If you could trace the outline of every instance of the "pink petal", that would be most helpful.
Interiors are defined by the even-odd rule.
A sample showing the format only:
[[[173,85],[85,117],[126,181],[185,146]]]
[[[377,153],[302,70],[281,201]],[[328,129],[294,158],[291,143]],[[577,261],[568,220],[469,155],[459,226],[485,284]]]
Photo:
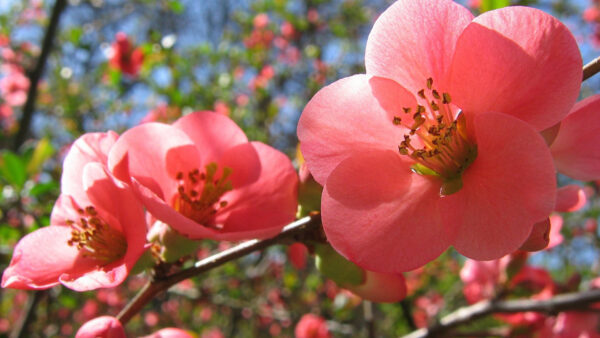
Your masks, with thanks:
[[[581,187],[572,183],[571,185],[563,186],[557,190],[557,198],[555,207],[553,211],[562,212],[571,212],[579,210],[584,207],[587,201],[585,190]]]
[[[124,133],[113,147],[109,155],[109,167],[111,171],[118,179],[127,182],[133,177],[144,186],[150,189],[158,196],[168,201],[177,188],[176,176],[178,171],[187,172],[201,166],[202,162],[197,149],[192,140],[182,131],[171,126],[159,123],[147,123],[131,129]]]
[[[200,152],[205,163],[213,162],[217,162],[223,153],[228,149],[236,145],[248,142],[247,138],[243,131],[229,118],[223,115],[207,111],[193,113],[185,116],[177,120],[172,126],[185,132],[195,144]]]
[[[84,324],[76,333],[75,338],[126,338],[125,330],[119,320],[113,317],[107,316],[102,316],[89,321]]]
[[[196,336],[187,331],[181,329],[175,328],[164,328],[150,335],[142,337],[143,338],[196,338]]]
[[[367,152],[354,153],[335,168],[328,179],[323,192],[322,205],[322,221],[327,238],[335,249],[348,259],[368,270],[389,273],[396,273],[416,268],[434,259],[444,251],[454,239],[454,229],[458,226],[454,222],[455,216],[452,211],[442,215],[440,208],[442,201],[439,196],[440,184],[437,180],[413,173],[397,152],[374,149]]]
[[[63,194],[70,195],[82,204],[88,204],[86,195],[83,191],[82,183],[83,169],[86,164],[94,162],[102,163],[106,165],[108,161],[108,153],[118,138],[118,134],[114,132],[110,131],[106,133],[88,133],[83,135],[74,142],[65,158],[63,165],[63,173],[61,179],[61,190]]]
[[[392,79],[414,93],[425,87],[428,78],[433,78],[435,86],[440,89],[444,87],[457,40],[465,27],[471,22],[473,16],[467,9],[452,1],[416,0],[395,1],[376,21],[367,41],[365,59],[367,74],[370,74]]]
[[[561,233],[561,231],[563,224],[563,219],[559,214],[554,214],[550,216],[551,229],[550,234],[550,241],[546,249],[550,249],[562,243],[564,239]]]
[[[398,302],[406,297],[407,290],[406,287],[406,282],[402,274],[387,274],[374,272],[366,270],[366,282],[357,286],[346,286],[344,287],[362,298],[375,302],[388,303]]]
[[[582,60],[575,39],[566,27],[555,18],[539,10],[527,7],[508,7],[484,13],[478,17],[465,29],[457,43],[450,75],[450,93],[454,102],[466,112],[481,113],[492,111],[513,115],[533,125],[536,130],[541,130],[551,127],[562,119],[574,103],[578,95],[582,76]]]
[[[587,181],[600,179],[600,131],[600,121],[597,116],[600,109],[600,95],[595,95],[577,103],[570,113],[561,123],[558,134],[551,146],[551,149],[557,169],[561,172],[575,179]]]
[[[60,282],[71,289],[81,292],[102,288],[107,288],[114,287],[122,283],[126,278],[128,274],[128,269],[120,260],[115,263],[119,263],[119,265],[112,264],[101,268],[90,268],[86,271],[75,271],[72,273],[66,273],[60,276]]]
[[[233,240],[270,237],[276,234],[288,223],[294,220],[297,207],[297,192],[298,178],[296,172],[287,156],[274,148],[259,142],[251,142],[250,144],[255,150],[260,160],[261,174],[252,184],[238,188],[234,186],[234,190],[223,195],[222,199],[228,201],[228,206],[218,213],[215,222],[224,226],[222,232],[217,239],[228,240]]]
[[[303,270],[307,265],[308,249],[304,244],[300,242],[292,243],[288,248],[287,252],[288,258],[291,263],[295,268],[299,270]]]
[[[322,89],[309,101],[300,118],[298,125],[298,135],[302,152],[310,171],[318,182],[323,185],[330,173],[340,161],[348,157],[351,152],[367,152],[373,149],[385,149],[396,150],[404,134],[403,129],[393,125],[393,115],[402,113],[402,107],[412,107],[416,104],[413,96],[395,82],[386,79],[361,75],[357,75],[337,81]]]
[[[123,261],[127,267],[127,271],[131,269],[139,258],[145,249],[147,226],[145,213],[141,203],[136,197],[130,187],[123,184],[115,179],[106,171],[105,167],[98,164],[90,164],[86,169],[84,173],[84,184],[87,194],[100,215],[108,222],[108,215],[112,215],[115,220],[110,225],[120,230],[126,238],[127,242],[127,251]]]
[[[76,210],[86,206],[90,204],[86,194],[85,197],[84,202],[88,201],[88,204],[82,206],[77,203],[72,197],[64,194],[61,194],[55,203],[51,213],[50,224],[57,225],[66,225],[68,220],[76,220],[80,218],[80,214]],[[82,185],[81,190],[83,190],[83,182],[80,184]]]
[[[2,278],[2,287],[22,289],[46,289],[58,284],[60,275],[69,271],[84,271],[96,265],[95,261],[79,257],[79,250],[75,247],[70,246],[66,243],[71,237],[71,228],[66,226],[48,226],[37,230],[27,235],[20,240],[14,250],[12,259],[9,267],[5,269]]]
[[[455,248],[465,256],[479,260],[489,260],[499,258],[518,249],[530,234],[534,224],[549,216],[555,205],[556,182],[551,155],[542,137],[529,125],[511,116],[497,113],[478,114],[472,121],[477,142],[478,154],[475,160],[463,175],[463,188],[458,192],[447,197],[455,207],[464,208],[463,223],[454,243]]]
[[[542,250],[548,246],[550,239],[551,223],[549,218],[534,224],[533,228],[529,236],[519,249],[525,251],[537,251]]]

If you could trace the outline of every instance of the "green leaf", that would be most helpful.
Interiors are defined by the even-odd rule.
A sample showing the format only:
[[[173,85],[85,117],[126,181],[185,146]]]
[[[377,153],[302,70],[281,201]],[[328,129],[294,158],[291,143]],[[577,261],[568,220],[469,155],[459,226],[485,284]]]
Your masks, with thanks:
[[[480,9],[482,13],[483,12],[484,12],[509,6],[510,4],[510,0],[482,0]]]
[[[168,5],[171,10],[176,14],[180,14],[184,11],[185,7],[184,6],[180,1],[176,0],[171,0],[173,1],[168,2]]]
[[[56,149],[52,146],[47,138],[42,138],[38,143],[35,148],[32,156],[26,168],[27,172],[30,176],[40,171],[44,162],[54,154]]]
[[[52,191],[58,191],[60,187],[58,182],[52,181],[50,182],[44,183],[40,183],[33,186],[29,192],[29,195],[35,197],[39,196]]]
[[[21,189],[23,186],[27,178],[25,165],[22,159],[17,155],[9,151],[4,151],[0,160],[0,172],[5,180],[10,184]]]
[[[365,282],[365,271],[361,268],[346,259],[338,253],[329,245],[318,245],[316,248],[316,267],[323,275],[331,279],[340,286],[349,285],[359,285]]]

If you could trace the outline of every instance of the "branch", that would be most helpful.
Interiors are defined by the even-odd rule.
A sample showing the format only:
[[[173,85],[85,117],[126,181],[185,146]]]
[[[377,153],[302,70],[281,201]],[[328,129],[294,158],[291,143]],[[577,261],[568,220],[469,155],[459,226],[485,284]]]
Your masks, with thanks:
[[[46,293],[46,291],[36,291],[29,294],[27,300],[23,313],[20,318],[15,325],[12,332],[10,334],[9,338],[19,338],[26,337],[28,332],[28,327],[35,318],[35,311],[39,303],[43,297]]]
[[[580,309],[591,303],[600,302],[600,289],[575,293],[563,294],[544,300],[538,300],[524,299],[504,301],[483,301],[467,307],[461,308],[442,318],[439,323],[431,327],[418,330],[404,337],[409,338],[434,337],[448,331],[452,328],[468,323],[494,313],[511,313],[532,311],[548,314],[555,314],[562,311]]]
[[[321,221],[319,213],[314,215],[305,217],[290,224],[284,227],[281,233],[271,238],[263,240],[250,240],[201,260],[195,263],[193,267],[180,271],[162,278],[157,278],[148,282],[128,304],[123,309],[116,318],[124,325],[136,314],[151,300],[157,295],[172,286],[186,279],[200,274],[251,253],[288,240],[301,241],[311,238],[320,237],[321,227]]]
[[[42,49],[33,71],[27,74],[30,81],[30,85],[28,90],[27,97],[23,110],[19,125],[19,129],[15,137],[13,148],[16,151],[24,142],[28,133],[35,110],[35,105],[37,94],[38,85],[44,70],[44,68],[48,58],[58,26],[60,17],[66,6],[66,0],[56,0],[54,5],[49,23],[43,40]]]
[[[588,79],[592,76],[599,72],[600,72],[600,57],[598,57],[585,65],[583,68],[583,75],[582,82]]]

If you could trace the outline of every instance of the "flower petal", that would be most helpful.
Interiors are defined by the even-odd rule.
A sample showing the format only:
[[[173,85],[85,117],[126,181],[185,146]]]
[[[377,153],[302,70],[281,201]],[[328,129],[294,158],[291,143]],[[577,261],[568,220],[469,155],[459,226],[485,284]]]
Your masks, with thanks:
[[[37,230],[27,235],[20,240],[14,250],[13,256],[9,267],[5,269],[2,278],[2,287],[22,289],[46,289],[59,284],[59,278],[63,273],[71,271],[86,271],[93,268],[97,263],[93,260],[79,257],[79,251],[76,247],[70,246],[66,243],[71,237],[71,228],[66,226],[48,226]]]
[[[363,75],[356,75],[337,81],[322,89],[309,101],[300,118],[298,125],[298,135],[302,152],[309,169],[316,181],[323,185],[332,170],[351,152],[358,151],[368,152],[372,149],[384,149],[397,150],[397,145],[402,141],[403,129],[393,125],[393,114],[400,114],[402,107],[413,107],[416,103],[414,97],[403,88],[391,80]]]
[[[236,240],[254,238],[266,238],[276,234],[288,223],[294,220],[297,207],[297,193],[298,177],[289,159],[281,152],[269,146],[259,142],[251,142],[250,144],[258,155],[260,162],[260,175],[252,184],[237,188],[223,195],[222,199],[228,201],[228,205],[223,210],[218,212],[215,222],[223,225],[222,231],[218,238],[224,240]]]
[[[551,149],[557,169],[561,172],[575,179],[587,181],[600,179],[600,131],[600,120],[597,115],[600,110],[600,95],[595,95],[577,103],[569,114],[561,123],[558,134],[551,146]]]
[[[389,303],[397,302],[405,298],[407,291],[405,277],[401,274],[388,274],[375,272],[366,270],[366,277],[365,283],[357,286],[348,285],[344,287],[360,297],[374,302]]]
[[[563,186],[557,190],[557,198],[555,207],[554,211],[561,212],[571,212],[579,210],[584,207],[587,201],[586,193],[583,188],[574,184]]]
[[[126,334],[124,329],[122,325],[119,320],[113,317],[109,316],[101,316],[103,317],[98,317],[87,322],[76,332],[75,338],[95,338],[99,337],[114,338],[126,338]]]
[[[539,10],[527,7],[508,7],[484,13],[479,16],[465,29],[457,43],[450,75],[450,92],[453,102],[469,113],[481,113],[492,111],[513,115],[533,125],[538,131],[551,127],[562,119],[577,99],[582,77],[582,61],[576,41],[568,29],[554,17]]]
[[[63,165],[63,173],[61,179],[61,189],[62,193],[74,197],[79,203],[88,204],[87,197],[83,190],[82,182],[83,172],[85,165],[92,162],[98,162],[106,165],[108,161],[108,153],[118,138],[118,134],[114,132],[110,131],[106,133],[87,133],[83,135],[74,142],[65,158]]]
[[[452,1],[444,0],[402,0],[394,3],[377,19],[367,41],[365,59],[367,74],[379,76],[392,79],[414,93],[425,87],[428,78],[433,78],[437,89],[443,89],[454,52],[456,42],[464,28],[470,23],[473,18],[472,14],[464,7]]]
[[[368,152],[358,152],[340,163],[332,172],[324,188],[322,202],[322,221],[327,238],[335,249],[348,259],[368,270],[379,272],[396,273],[416,268],[434,259],[444,251],[454,239],[455,219],[454,211],[450,210],[447,214],[441,214],[440,205],[443,201],[439,196],[440,184],[437,180],[413,173],[397,152],[374,149]]]
[[[182,117],[175,122],[172,126],[185,132],[195,144],[202,155],[204,163],[217,162],[223,153],[228,149],[236,145],[249,142],[247,137],[237,124],[224,115],[208,111],[192,113]]]
[[[478,150],[477,158],[463,174],[463,187],[458,193],[445,197],[451,201],[450,206],[463,208],[463,223],[454,243],[455,248],[464,255],[472,259],[483,260],[497,259],[518,249],[528,237],[534,224],[548,217],[555,205],[556,183],[552,158],[543,138],[529,125],[511,116],[497,113],[478,114],[473,120]]]
[[[140,183],[151,190],[158,196],[168,201],[173,193],[177,190],[177,182],[175,178],[178,171],[185,172],[200,167],[201,163],[200,155],[192,140],[182,131],[171,126],[159,123],[147,123],[133,128],[124,133],[112,148],[109,157],[108,165],[112,174],[119,179],[125,182],[129,182],[132,176]]]

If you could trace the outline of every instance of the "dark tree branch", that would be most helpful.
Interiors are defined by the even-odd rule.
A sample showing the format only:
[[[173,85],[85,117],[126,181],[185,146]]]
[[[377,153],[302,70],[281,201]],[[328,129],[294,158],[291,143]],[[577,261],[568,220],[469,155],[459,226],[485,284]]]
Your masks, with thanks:
[[[491,314],[500,313],[513,313],[530,311],[543,313],[552,315],[562,311],[584,309],[589,304],[600,301],[600,289],[582,292],[558,295],[552,298],[544,300],[538,300],[524,299],[504,301],[483,301],[467,307],[461,308],[442,318],[439,323],[431,327],[418,330],[404,337],[411,338],[432,337],[439,336],[453,328],[476,320]]]
[[[585,65],[583,68],[583,76],[582,81],[584,81],[588,79],[592,76],[599,72],[600,72],[600,57],[598,57]]]
[[[175,273],[164,277],[158,277],[148,282],[128,304],[122,310],[117,317],[121,322],[124,325],[136,314],[151,300],[157,295],[172,286],[188,278],[195,276],[231,261],[244,256],[252,252],[264,249],[272,245],[284,242],[289,240],[298,241],[302,241],[311,238],[320,238],[321,226],[321,221],[319,213],[314,215],[305,217],[290,224],[283,228],[282,232],[276,236],[269,239],[261,240],[250,240],[206,258],[195,263],[193,267]]]
[[[43,297],[46,293],[46,291],[36,291],[29,294],[27,300],[23,313],[14,327],[9,337],[12,338],[17,338],[26,337],[28,332],[28,327],[31,322],[35,320],[35,316],[34,313],[39,303]]]
[[[33,70],[27,74],[30,81],[30,85],[28,90],[27,97],[20,120],[19,128],[14,140],[13,150],[17,151],[19,147],[23,144],[28,134],[33,116],[35,112],[35,106],[37,95],[38,84],[43,74],[46,63],[52,47],[54,38],[56,34],[62,12],[66,9],[67,0],[56,0],[54,5],[49,23],[44,36],[41,52]]]

